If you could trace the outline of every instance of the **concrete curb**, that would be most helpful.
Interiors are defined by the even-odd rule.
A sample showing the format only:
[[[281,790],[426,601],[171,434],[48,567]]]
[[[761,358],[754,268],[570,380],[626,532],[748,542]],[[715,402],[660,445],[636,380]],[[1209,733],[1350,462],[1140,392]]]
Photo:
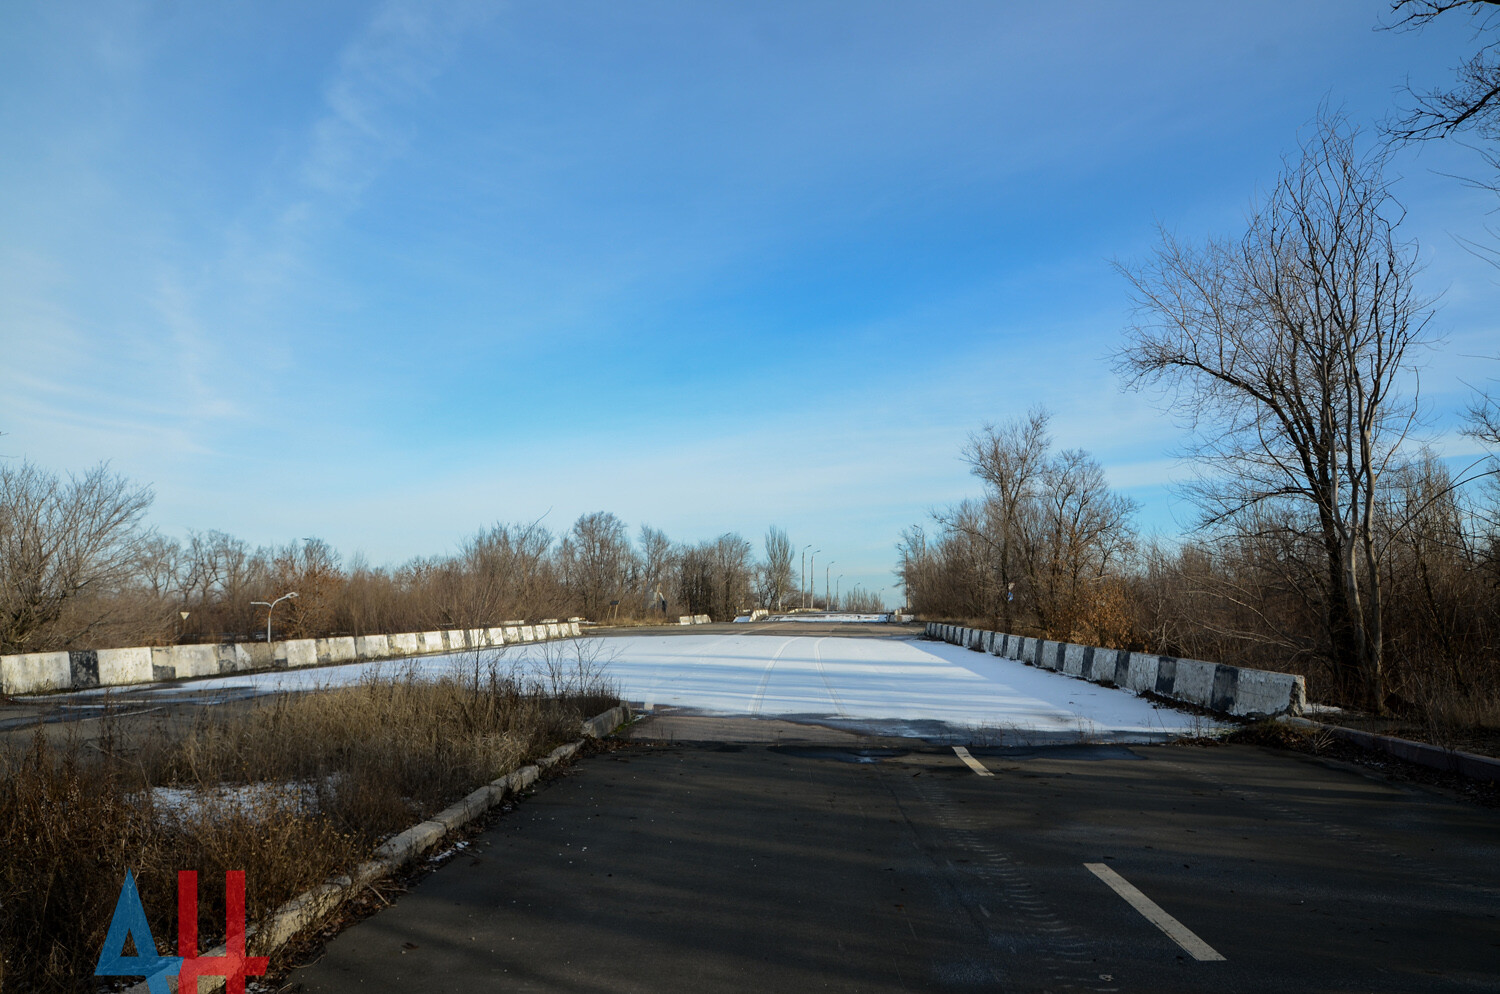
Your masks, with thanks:
[[[1140,693],[1147,692],[1235,717],[1263,717],[1301,713],[1306,703],[1305,681],[1302,676],[1174,657],[1089,646],[1011,635],[938,622],[926,623],[926,636],[982,652],[1020,661],[1088,681]]]
[[[431,818],[384,842],[373,857],[344,876],[336,877],[288,901],[262,921],[247,928],[247,954],[255,956],[271,956],[295,936],[319,924],[342,905],[372,883],[396,873],[438,845],[450,833],[485,814],[508,795],[520,792],[540,779],[542,773],[576,754],[588,738],[601,739],[630,719],[630,709],[621,704],[581,723],[585,738],[560,746],[534,764],[526,765],[479,788]],[[199,994],[211,994],[224,988],[223,977],[203,977],[199,979]],[[127,994],[150,994],[150,987],[144,981],[125,989]],[[212,957],[227,955],[227,948],[221,945],[201,954]],[[178,990],[175,976],[167,982],[172,991]]]
[[[1283,717],[1278,719],[1296,727],[1319,730],[1372,751],[1383,752],[1403,760],[1444,772],[1452,772],[1471,779],[1500,783],[1500,759],[1484,756],[1425,743],[1323,723],[1300,717]]]

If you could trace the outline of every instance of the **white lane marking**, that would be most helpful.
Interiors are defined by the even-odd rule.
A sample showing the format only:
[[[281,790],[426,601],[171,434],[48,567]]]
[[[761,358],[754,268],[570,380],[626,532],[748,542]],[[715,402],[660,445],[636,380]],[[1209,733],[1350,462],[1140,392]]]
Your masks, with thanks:
[[[1084,863],[1086,867],[1147,919],[1198,961],[1226,961],[1224,957],[1147,897],[1138,889],[1104,863]]]
[[[984,777],[992,777],[993,773],[983,766],[981,762],[972,756],[966,748],[961,746],[954,746],[953,748],[956,755],[969,767],[978,775]]]

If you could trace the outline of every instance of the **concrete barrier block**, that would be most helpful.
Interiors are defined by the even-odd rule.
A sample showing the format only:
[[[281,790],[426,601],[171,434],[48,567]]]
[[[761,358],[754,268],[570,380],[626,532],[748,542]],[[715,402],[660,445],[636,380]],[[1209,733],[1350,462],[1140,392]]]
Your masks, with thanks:
[[[992,655],[996,638],[996,633],[992,631],[984,631],[982,636],[979,650]]]
[[[1159,658],[1156,654],[1130,652],[1127,661],[1127,678],[1121,685],[1132,691],[1139,693],[1156,690],[1159,664]]]
[[[176,661],[169,647],[155,647],[145,650],[151,655],[152,679],[159,681],[166,680],[174,680],[179,678],[176,667]]]
[[[1170,697],[1174,695],[1177,659],[1170,656],[1161,655],[1157,657],[1157,670],[1154,691],[1159,694]]]
[[[570,621],[568,624],[568,630],[567,634],[573,637],[578,637],[580,634],[580,623],[576,621]]]
[[[994,655],[1002,657],[1006,656],[1005,649],[1006,643],[1008,636],[1004,633],[995,632],[992,637],[989,651]]]
[[[1235,669],[1233,701],[1228,709],[1231,714],[1243,716],[1290,714],[1297,715],[1305,708],[1305,682],[1303,677],[1290,674],[1221,666],[1220,669]]]
[[[693,622],[692,616],[679,616],[679,625],[691,625]]]
[[[216,647],[209,645],[179,645],[166,647],[155,647],[150,650],[152,667],[172,668],[177,679],[218,675],[220,671]]]
[[[251,670],[251,666],[249,654],[243,651],[239,643],[224,643],[213,647],[219,675],[228,675]]]
[[[489,630],[484,628],[467,629],[466,636],[468,644],[471,649],[487,648],[491,646],[489,634]]]
[[[435,654],[447,652],[447,644],[442,631],[430,631],[418,633],[419,651],[424,654]]]
[[[1176,661],[1174,684],[1172,696],[1179,700],[1205,706],[1212,706],[1217,664],[1197,660],[1180,659]]]
[[[76,651],[70,653],[71,662],[76,669],[73,675],[73,688],[78,689],[88,685],[79,679],[87,680],[87,673],[93,672],[95,681],[93,686],[111,686],[149,682],[155,678],[152,667],[153,649],[144,647],[99,650],[88,653],[92,660],[84,658],[84,654]],[[212,646],[204,646],[209,651],[211,660]]]
[[[1060,643],[1055,651],[1059,659],[1058,670],[1072,676],[1084,677],[1085,646],[1068,643]]]
[[[420,651],[417,633],[400,633],[387,636],[390,648],[390,655],[398,657],[417,655]]]
[[[8,694],[28,694],[69,688],[71,684],[71,670],[69,653],[65,651],[17,654],[0,656],[0,692]]]
[[[316,641],[312,639],[298,639],[296,640],[286,640],[276,644],[280,651],[276,654],[284,659],[287,668],[315,667],[318,663]]]
[[[493,627],[488,629],[486,635],[488,644],[492,647],[499,647],[504,645],[508,640],[506,636],[506,630],[502,627]]]
[[[377,660],[386,658],[391,655],[391,647],[388,637],[384,634],[359,636],[355,640],[357,658],[361,660]]]
[[[1083,678],[1097,683],[1118,685],[1116,678],[1118,674],[1117,661],[1119,654],[1117,650],[1099,647],[1087,647],[1082,666]]]
[[[254,670],[269,670],[275,667],[274,645],[262,642],[240,643],[240,649],[248,658],[250,662],[250,668]]]
[[[442,632],[444,651],[455,652],[464,651],[470,648],[466,630],[447,630]]]
[[[517,625],[509,625],[504,627],[504,639],[507,644],[515,643],[523,641],[521,626]]]
[[[537,638],[535,626],[528,625],[524,625],[519,628],[521,641],[526,642],[535,642]],[[684,625],[691,622],[685,621]]]
[[[317,657],[320,664],[340,664],[352,662],[357,659],[357,650],[354,638],[346,636],[317,640]]]

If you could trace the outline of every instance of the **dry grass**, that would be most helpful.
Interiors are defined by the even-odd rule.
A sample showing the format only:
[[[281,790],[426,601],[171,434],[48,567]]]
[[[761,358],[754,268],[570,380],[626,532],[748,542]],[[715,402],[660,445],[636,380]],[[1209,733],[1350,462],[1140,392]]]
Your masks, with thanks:
[[[199,871],[202,948],[222,939],[224,872],[245,869],[251,921],[368,855],[382,839],[415,823],[466,792],[577,736],[579,721],[618,702],[597,666],[587,684],[573,678],[561,696],[542,684],[524,684],[492,658],[476,657],[467,673],[427,680],[408,670],[372,677],[352,686],[279,697],[262,706],[224,715],[208,708],[186,734],[158,730],[126,741],[106,728],[100,739],[52,744],[39,732],[30,748],[0,755],[0,955],[7,991],[80,991],[97,989],[92,974],[126,869],[134,869],[160,951],[174,953],[176,871]],[[170,805],[152,787],[188,788],[202,803]],[[296,785],[296,789],[240,792],[238,802],[221,788],[266,783]]]

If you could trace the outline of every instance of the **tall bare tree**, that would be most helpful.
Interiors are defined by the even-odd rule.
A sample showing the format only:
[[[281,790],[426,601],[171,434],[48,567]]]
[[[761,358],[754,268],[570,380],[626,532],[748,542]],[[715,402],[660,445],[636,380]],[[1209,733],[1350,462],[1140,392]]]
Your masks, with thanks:
[[[1050,415],[1043,408],[1034,408],[1025,418],[999,426],[988,424],[969,438],[963,454],[973,474],[985,482],[987,491],[983,517],[975,531],[991,548],[990,564],[994,574],[997,588],[995,600],[1002,632],[1014,631],[1014,590],[1021,577],[1024,512],[1036,496],[1046,465],[1050,441],[1047,430]]]
[[[135,577],[147,535],[141,522],[153,499],[152,492],[101,465],[81,475],[62,478],[24,462],[19,466],[0,466],[0,650],[20,653],[62,645],[86,636],[109,621],[109,610],[67,613],[78,599],[115,592]]]
[[[1414,289],[1415,247],[1395,234],[1402,215],[1383,176],[1384,151],[1360,152],[1355,131],[1339,118],[1321,118],[1237,243],[1211,241],[1201,248],[1187,247],[1168,234],[1148,264],[1119,268],[1130,284],[1140,317],[1116,359],[1134,385],[1164,384],[1196,429],[1193,451],[1204,472],[1193,492],[1203,510],[1205,527],[1235,527],[1287,508],[1286,521],[1306,520],[1322,552],[1322,613],[1329,652],[1346,692],[1377,708],[1383,707],[1382,579],[1375,544],[1374,516],[1380,479],[1413,424],[1417,404],[1401,388],[1415,383],[1414,352],[1423,342],[1431,311]]]
[[[780,610],[793,584],[792,564],[794,552],[793,546],[784,529],[772,525],[765,535],[765,558],[758,571],[760,600],[762,605],[773,610]]]
[[[635,561],[624,523],[611,512],[596,512],[583,515],[576,521],[564,544],[563,555],[569,583],[581,599],[584,615],[598,621],[607,614],[610,602],[622,597]]]

